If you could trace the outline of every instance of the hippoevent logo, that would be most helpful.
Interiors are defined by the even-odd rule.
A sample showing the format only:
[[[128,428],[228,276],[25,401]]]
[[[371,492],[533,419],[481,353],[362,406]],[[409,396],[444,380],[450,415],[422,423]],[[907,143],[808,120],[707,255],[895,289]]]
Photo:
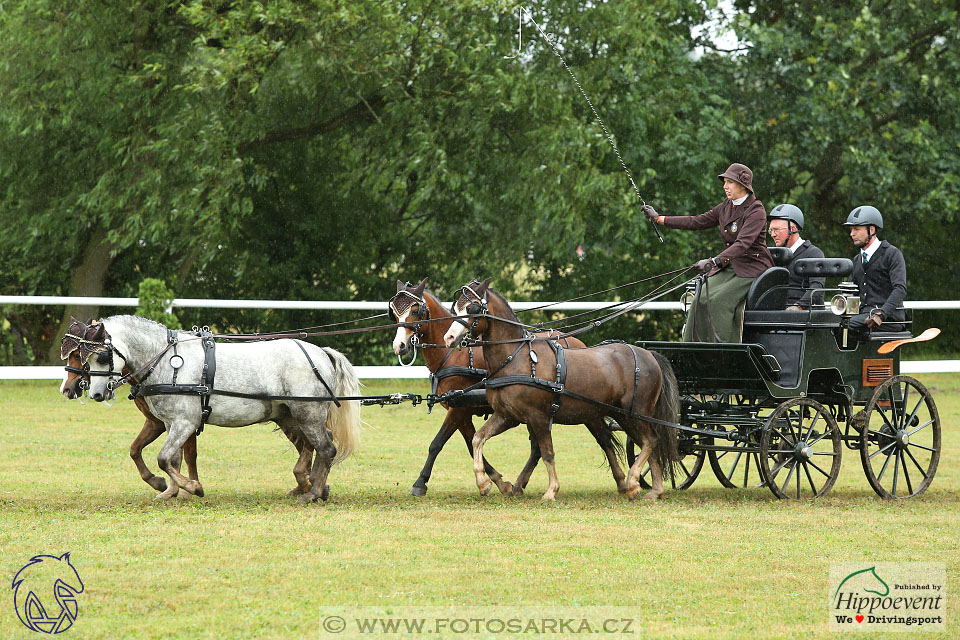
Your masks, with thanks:
[[[844,563],[831,566],[830,627],[832,631],[946,631],[946,594],[945,565],[941,563],[876,563],[862,564]]]
[[[44,555],[35,556],[17,572],[12,583],[16,613],[22,624],[32,631],[48,634],[57,634],[67,630],[72,626],[78,615],[77,595],[83,592],[84,586],[77,571],[71,562],[69,552],[60,556]]]

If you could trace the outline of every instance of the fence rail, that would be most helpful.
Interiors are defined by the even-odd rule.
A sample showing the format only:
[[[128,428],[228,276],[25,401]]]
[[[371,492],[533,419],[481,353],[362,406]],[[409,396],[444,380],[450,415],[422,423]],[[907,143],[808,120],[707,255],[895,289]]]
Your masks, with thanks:
[[[385,311],[385,303],[381,301],[306,301],[205,299],[177,298],[168,302],[171,308],[213,308],[256,309]],[[73,305],[115,307],[137,307],[138,297],[28,296],[6,295],[0,297],[0,304],[19,305]],[[406,379],[427,378],[427,367],[373,366],[356,366],[358,376],[365,379]],[[63,377],[63,368],[54,366],[0,366],[0,380],[32,380],[59,379]],[[615,302],[510,302],[514,310],[524,310],[550,304],[550,310],[563,311],[590,311],[608,307]],[[908,373],[960,372],[960,360],[935,360],[931,361],[905,361],[901,363],[901,372]],[[960,310],[960,300],[935,300],[931,301],[905,301],[904,307],[915,310]],[[660,302],[655,301],[643,304],[644,311],[683,311],[680,302]]]

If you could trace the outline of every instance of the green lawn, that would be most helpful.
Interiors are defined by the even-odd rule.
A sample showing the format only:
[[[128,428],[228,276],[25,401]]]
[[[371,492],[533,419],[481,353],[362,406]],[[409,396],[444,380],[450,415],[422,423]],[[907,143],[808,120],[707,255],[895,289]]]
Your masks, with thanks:
[[[8,382],[0,384],[0,545],[6,585],[32,555],[68,553],[85,583],[78,620],[61,638],[317,638],[320,608],[353,605],[386,607],[502,605],[555,608],[606,605],[632,607],[642,637],[821,637],[828,633],[828,581],[831,564],[845,562],[945,562],[950,577],[959,569],[960,493],[960,375],[920,375],[937,402],[943,425],[943,452],[936,480],[923,497],[896,503],[879,500],[865,481],[856,452],[845,450],[842,475],[830,494],[815,502],[780,502],[765,489],[724,490],[706,467],[690,491],[669,491],[659,503],[629,502],[619,495],[592,439],[583,427],[554,428],[561,491],[555,504],[540,504],[547,474],[537,469],[525,498],[479,497],[463,441],[457,434],[439,458],[426,498],[408,496],[443,414],[408,405],[362,410],[367,425],[360,451],[331,473],[329,503],[302,506],[284,494],[295,485],[291,470],[297,456],[284,437],[265,424],[237,430],[208,427],[199,440],[199,468],[206,496],[158,503],[129,460],[127,448],[143,422],[132,402],[120,399],[114,407],[66,401],[58,396],[56,382]],[[525,430],[516,429],[490,442],[486,457],[511,480],[517,475],[529,449]],[[0,638],[37,637],[16,619],[11,590],[0,608]],[[366,393],[428,392],[421,382],[389,381],[368,385]],[[156,469],[157,443],[144,452],[149,467]],[[958,628],[948,612],[950,635]]]

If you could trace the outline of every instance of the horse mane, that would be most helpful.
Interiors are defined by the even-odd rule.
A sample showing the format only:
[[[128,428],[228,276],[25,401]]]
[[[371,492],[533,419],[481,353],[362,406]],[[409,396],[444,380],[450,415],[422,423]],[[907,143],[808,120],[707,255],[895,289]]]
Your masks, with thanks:
[[[163,328],[161,329],[167,330],[166,326],[153,320],[134,315],[126,314],[122,314],[103,318],[102,321],[111,321],[126,322],[135,325],[140,325],[136,328],[145,330]]]
[[[492,289],[488,288],[487,293],[488,296],[496,298],[502,305],[505,311],[505,315],[506,319],[519,323],[521,322],[515,314],[506,299],[500,294]]]
[[[442,317],[452,317],[452,313],[448,310],[436,295],[428,289],[424,289],[423,294],[426,301],[435,303],[436,307],[440,309],[442,313]]]

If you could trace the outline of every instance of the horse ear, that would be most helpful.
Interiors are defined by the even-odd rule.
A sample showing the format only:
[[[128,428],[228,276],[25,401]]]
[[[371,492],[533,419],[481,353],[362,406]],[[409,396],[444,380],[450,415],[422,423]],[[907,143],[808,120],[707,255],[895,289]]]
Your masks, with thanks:
[[[413,292],[416,296],[421,296],[426,286],[427,278],[424,278],[415,288]]]
[[[493,278],[489,277],[480,283],[477,293],[480,293],[488,289]]]
[[[93,336],[93,339],[96,340],[103,339],[106,333],[105,329],[105,325],[101,323],[96,325],[96,331]]]
[[[397,280],[397,292],[404,290],[405,286],[404,282]]]
[[[99,324],[95,318],[91,317],[87,320],[86,324],[90,326],[94,325]]]

